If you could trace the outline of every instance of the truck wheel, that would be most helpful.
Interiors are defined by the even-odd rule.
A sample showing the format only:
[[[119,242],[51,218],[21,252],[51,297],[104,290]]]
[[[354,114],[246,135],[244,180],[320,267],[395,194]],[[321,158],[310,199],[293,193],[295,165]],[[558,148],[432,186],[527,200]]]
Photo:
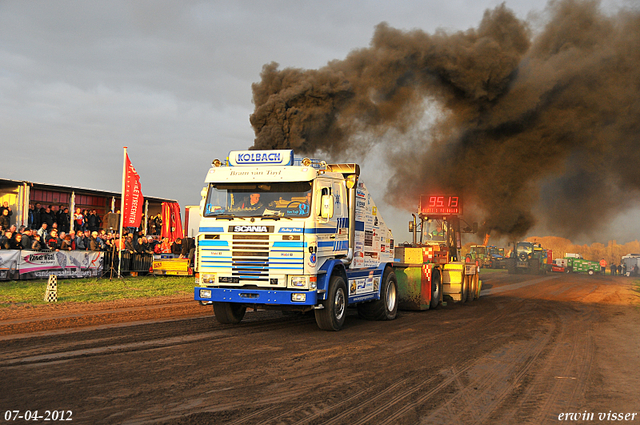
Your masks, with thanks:
[[[571,274],[571,269],[572,268],[568,267],[565,269],[565,273],[569,274],[570,272]]]
[[[475,274],[477,275],[474,275],[474,299],[479,299],[480,297],[480,283],[479,274]]]
[[[530,273],[536,275],[541,274],[540,265],[540,260],[536,259],[532,259],[530,262]]]
[[[588,269],[588,274],[589,276],[593,276],[595,274],[594,270],[590,269],[589,271]]]
[[[469,302],[473,301],[476,297],[477,287],[477,283],[476,281],[477,275],[478,274],[469,276],[468,294],[467,297],[466,301]]]
[[[439,305],[442,292],[442,286],[441,277],[439,269],[435,269],[432,271],[431,288],[431,297],[429,309],[435,309]]]
[[[460,302],[463,303],[467,301],[467,299],[469,291],[469,280],[467,275],[463,274],[462,278],[461,289],[461,297]]]
[[[357,305],[359,317],[369,320],[392,320],[396,318],[398,307],[398,299],[397,280],[395,274],[390,268],[386,268],[382,278],[382,285],[379,299],[375,301]]]
[[[214,314],[218,322],[222,324],[237,324],[241,322],[244,316],[246,311],[246,307],[240,305],[235,303],[230,303],[212,302],[213,306]]]
[[[346,285],[341,275],[333,275],[330,280],[329,287],[328,296],[326,300],[322,301],[324,308],[315,310],[316,323],[320,329],[327,330],[337,331],[341,329],[345,321],[347,304],[348,300],[347,296]]]

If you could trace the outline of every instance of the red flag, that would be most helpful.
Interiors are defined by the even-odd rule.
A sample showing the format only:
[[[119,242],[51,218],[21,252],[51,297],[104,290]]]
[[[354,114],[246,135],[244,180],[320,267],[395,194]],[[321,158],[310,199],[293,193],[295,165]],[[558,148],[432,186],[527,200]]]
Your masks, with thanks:
[[[141,191],[140,178],[134,167],[133,167],[127,153],[126,155],[125,164],[125,179],[123,199],[124,198],[122,213],[123,215],[123,227],[139,227],[143,210],[143,196]]]
[[[167,237],[171,243],[172,242],[179,238],[183,239],[183,234],[181,218],[181,211],[178,203],[163,202],[162,205],[162,228],[161,237]]]

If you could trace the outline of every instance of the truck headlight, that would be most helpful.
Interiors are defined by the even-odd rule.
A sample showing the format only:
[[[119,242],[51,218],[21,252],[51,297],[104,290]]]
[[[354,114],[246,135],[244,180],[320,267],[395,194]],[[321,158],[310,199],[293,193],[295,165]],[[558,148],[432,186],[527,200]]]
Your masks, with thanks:
[[[308,283],[309,281],[307,276],[290,276],[289,279],[289,288],[304,289],[308,289]]]
[[[201,283],[204,284],[215,284],[216,282],[216,274],[214,273],[210,273],[212,274],[201,274]]]
[[[294,302],[305,302],[306,300],[306,293],[292,293],[291,296],[291,301]]]
[[[210,299],[212,294],[212,291],[207,289],[200,289],[199,292],[199,297],[202,298],[206,299]]]

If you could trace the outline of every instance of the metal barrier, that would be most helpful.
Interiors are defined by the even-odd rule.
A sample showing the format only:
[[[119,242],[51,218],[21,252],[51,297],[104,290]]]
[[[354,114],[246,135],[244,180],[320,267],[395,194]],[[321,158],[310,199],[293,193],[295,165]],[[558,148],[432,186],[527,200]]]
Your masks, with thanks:
[[[153,263],[153,255],[144,253],[132,253],[129,251],[122,251],[122,264],[120,270],[121,274],[128,273],[149,273]],[[104,261],[103,276],[108,276],[111,272],[111,267],[113,267],[113,272],[118,273],[118,266],[119,258],[118,251],[107,251],[105,254]]]

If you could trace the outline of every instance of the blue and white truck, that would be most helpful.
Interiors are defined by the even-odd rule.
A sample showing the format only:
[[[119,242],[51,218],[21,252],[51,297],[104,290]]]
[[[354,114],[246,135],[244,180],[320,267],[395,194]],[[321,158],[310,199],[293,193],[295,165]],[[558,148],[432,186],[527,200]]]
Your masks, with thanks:
[[[239,323],[243,318],[247,308],[274,309],[285,311],[314,311],[317,324],[323,330],[340,330],[344,324],[347,307],[356,306],[361,317],[373,320],[391,320],[396,317],[398,308],[398,284],[394,268],[394,240],[360,176],[358,164],[328,164],[323,161],[295,158],[292,150],[249,151],[231,151],[226,161],[214,160],[205,180],[206,186],[202,189],[201,217],[197,239],[195,300],[212,304],[216,320],[226,324]],[[437,281],[437,298],[435,305],[441,300],[442,282]]]

